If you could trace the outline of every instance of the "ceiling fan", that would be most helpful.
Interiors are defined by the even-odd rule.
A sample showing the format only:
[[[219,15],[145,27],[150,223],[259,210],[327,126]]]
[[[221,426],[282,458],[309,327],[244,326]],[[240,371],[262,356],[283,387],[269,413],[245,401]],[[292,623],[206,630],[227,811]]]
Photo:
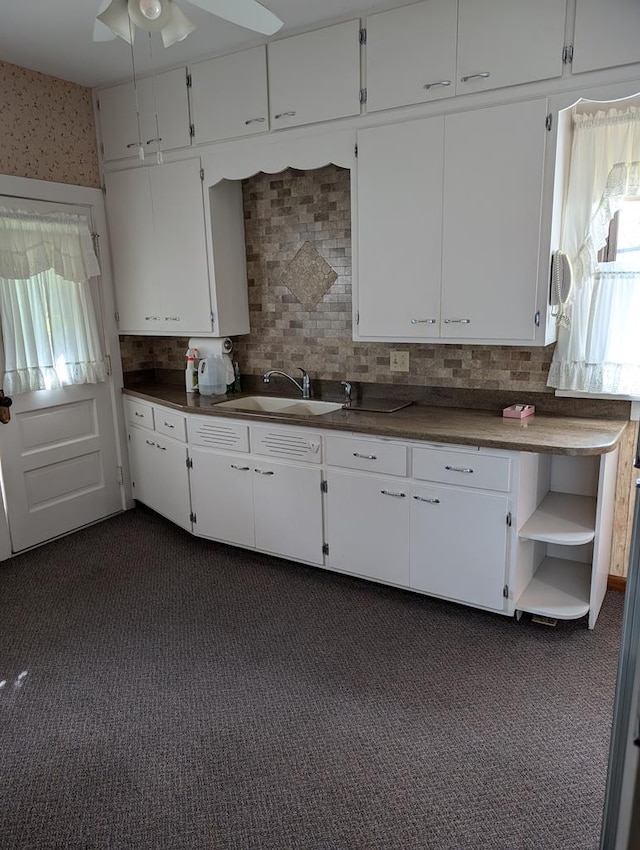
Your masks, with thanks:
[[[96,17],[93,36],[93,41],[105,41],[113,39],[118,36],[131,45],[136,27],[149,32],[159,31],[165,48],[187,37],[195,28],[182,11],[174,0],[112,0],[108,3],[102,2],[102,10]],[[278,31],[284,24],[280,19],[256,0],[188,0],[194,5],[218,17],[259,33],[271,35]]]

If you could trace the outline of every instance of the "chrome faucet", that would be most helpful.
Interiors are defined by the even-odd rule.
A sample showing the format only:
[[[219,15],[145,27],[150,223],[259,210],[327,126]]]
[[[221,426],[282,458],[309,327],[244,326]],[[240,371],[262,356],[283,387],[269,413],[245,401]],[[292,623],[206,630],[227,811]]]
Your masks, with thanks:
[[[352,384],[348,381],[344,381],[340,383],[344,388],[345,393],[344,402],[344,407],[350,407],[352,403]]]
[[[311,383],[308,373],[300,367],[296,367],[302,372],[302,382],[301,384],[288,374],[283,371],[275,369],[266,371],[262,377],[264,383],[269,383],[272,376],[279,375],[286,378],[294,384],[301,392],[304,399],[311,399]]]

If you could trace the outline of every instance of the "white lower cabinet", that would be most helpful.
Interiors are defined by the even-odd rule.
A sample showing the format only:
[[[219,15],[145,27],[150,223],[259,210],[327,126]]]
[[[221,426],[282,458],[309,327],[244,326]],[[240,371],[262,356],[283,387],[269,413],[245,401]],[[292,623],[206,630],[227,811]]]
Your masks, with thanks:
[[[133,493],[135,498],[183,528],[191,531],[191,513],[189,479],[187,464],[188,450],[185,444],[166,437],[157,432],[135,427],[129,427],[128,437]]]
[[[296,560],[318,564],[323,564],[323,546],[321,472],[319,468],[284,462],[275,462],[254,456],[235,453],[223,453],[196,446],[191,449],[191,488],[195,534],[256,549]]]
[[[327,473],[327,515],[328,567],[405,587],[409,586],[409,517],[406,481],[400,479],[330,469]]]
[[[410,522],[410,587],[434,595],[502,612],[505,604],[504,588],[506,584],[508,500],[502,496],[451,488],[419,486],[412,488],[409,500]]]

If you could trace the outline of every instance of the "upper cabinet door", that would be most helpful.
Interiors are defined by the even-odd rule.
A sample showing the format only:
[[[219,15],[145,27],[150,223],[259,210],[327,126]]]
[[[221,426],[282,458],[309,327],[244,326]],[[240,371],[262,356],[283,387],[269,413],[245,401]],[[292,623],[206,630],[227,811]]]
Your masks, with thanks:
[[[577,0],[572,71],[576,73],[633,63],[640,63],[640,4],[635,0]]]
[[[544,161],[547,132],[545,125],[547,106],[545,98],[450,115],[445,118],[445,176],[443,229],[442,306],[442,337],[475,340],[518,341],[535,340],[540,228]]]
[[[211,142],[265,132],[269,130],[268,115],[266,52],[265,45],[195,64],[191,67],[194,138],[195,143]]]
[[[566,5],[564,0],[464,0],[459,0],[457,81],[456,94],[462,94],[562,76],[562,55],[564,40]]]
[[[357,186],[358,252],[358,337],[421,339],[439,337],[441,260],[443,152],[444,118],[435,118],[365,129],[358,134]]]
[[[271,129],[277,129],[360,114],[360,66],[359,21],[355,20],[272,42],[268,46],[268,68]]]
[[[428,101],[455,95],[457,6],[455,0],[427,0],[420,3],[371,15],[366,20],[366,70],[367,110],[372,111]]]
[[[99,91],[97,97],[99,105],[101,137],[104,161],[137,156],[141,145],[146,155],[153,156],[159,149],[166,150],[187,146],[191,143],[186,68],[179,68],[174,70],[158,74],[153,78],[145,78],[137,81],[137,96],[132,82]],[[136,99],[139,113],[139,127],[136,106]]]

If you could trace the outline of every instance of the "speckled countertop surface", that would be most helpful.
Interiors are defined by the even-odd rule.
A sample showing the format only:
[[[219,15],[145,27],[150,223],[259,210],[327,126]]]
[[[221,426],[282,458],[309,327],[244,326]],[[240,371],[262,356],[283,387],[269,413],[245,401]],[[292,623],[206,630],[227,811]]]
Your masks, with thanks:
[[[629,422],[622,420],[601,419],[536,414],[523,420],[504,419],[500,411],[472,410],[415,404],[393,413],[377,413],[360,411],[340,410],[318,416],[288,416],[284,414],[248,413],[228,407],[217,409],[215,403],[235,397],[202,397],[197,394],[187,394],[181,387],[155,385],[124,389],[124,393],[148,402],[159,403],[184,412],[229,417],[250,421],[275,422],[302,427],[350,432],[392,438],[487,447],[512,450],[572,455],[595,455],[614,450]]]

